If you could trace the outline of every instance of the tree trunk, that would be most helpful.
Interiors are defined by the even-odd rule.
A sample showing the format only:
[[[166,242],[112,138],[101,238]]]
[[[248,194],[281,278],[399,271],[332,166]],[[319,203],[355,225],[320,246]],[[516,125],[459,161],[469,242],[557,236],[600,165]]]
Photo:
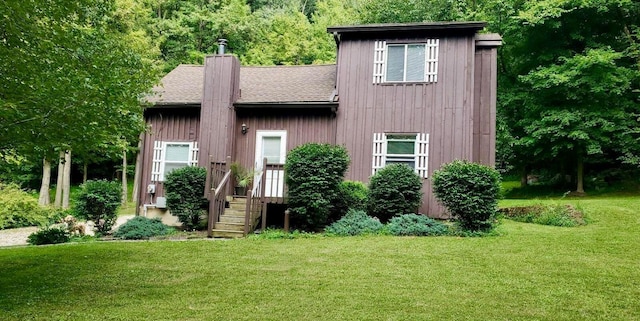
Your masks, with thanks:
[[[142,145],[143,133],[140,137],[138,144],[138,150],[136,158],[134,178],[133,188],[132,201],[136,206],[136,214],[140,214],[138,212],[140,187],[141,183],[141,175],[143,144]]]
[[[62,199],[62,209],[69,209],[70,197],[70,185],[71,163],[71,151],[67,151],[65,154],[65,160],[63,176]]]
[[[584,188],[583,185],[583,176],[584,168],[583,158],[581,154],[579,156],[578,154],[577,173],[577,186],[576,193],[579,194],[585,194]]]
[[[526,164],[525,166],[524,165],[521,171],[520,186],[522,188],[527,186],[528,184],[528,172]]]
[[[41,186],[39,196],[39,205],[44,206],[49,205],[50,201],[50,192],[49,194],[51,175],[51,164],[45,157],[43,160],[43,170]]]
[[[83,184],[87,182],[88,176],[88,164],[86,160],[85,160],[83,164]]]
[[[65,153],[62,150],[59,154],[58,163],[58,168],[56,184],[56,191],[54,203],[54,206],[58,208],[62,206],[62,188],[63,182],[62,184],[63,178]]]
[[[123,206],[127,203],[128,199],[127,177],[127,155],[126,151],[127,150],[123,151],[122,172],[122,198],[121,202]]]

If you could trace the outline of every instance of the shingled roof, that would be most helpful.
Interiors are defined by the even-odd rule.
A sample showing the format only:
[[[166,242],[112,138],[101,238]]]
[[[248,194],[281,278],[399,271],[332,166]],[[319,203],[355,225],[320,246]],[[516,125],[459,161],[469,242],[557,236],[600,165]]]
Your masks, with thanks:
[[[336,65],[305,65],[301,66],[240,67],[240,97],[236,103],[243,104],[311,103],[322,103],[332,101],[334,94],[336,74]],[[156,106],[171,105],[181,105],[200,104],[203,92],[203,75],[204,67],[200,65],[179,65],[162,79],[162,85],[154,87],[154,94],[147,99]]]
[[[149,102],[158,105],[176,105],[201,104],[203,89],[203,73],[204,67],[201,65],[179,65],[174,69],[162,78],[160,85],[153,88],[154,94],[147,98]]]
[[[236,103],[279,103],[312,102],[329,102],[333,100],[336,77],[336,65],[302,65],[300,66],[243,67],[240,72],[240,97]]]

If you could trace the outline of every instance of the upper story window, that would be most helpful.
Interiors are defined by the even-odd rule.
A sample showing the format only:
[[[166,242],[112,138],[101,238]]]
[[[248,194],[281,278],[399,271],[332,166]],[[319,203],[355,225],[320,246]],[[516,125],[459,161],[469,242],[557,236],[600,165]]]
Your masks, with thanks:
[[[429,39],[423,43],[392,44],[388,44],[384,41],[376,41],[375,43],[373,83],[396,82],[437,82],[438,64],[438,55],[439,39]]]

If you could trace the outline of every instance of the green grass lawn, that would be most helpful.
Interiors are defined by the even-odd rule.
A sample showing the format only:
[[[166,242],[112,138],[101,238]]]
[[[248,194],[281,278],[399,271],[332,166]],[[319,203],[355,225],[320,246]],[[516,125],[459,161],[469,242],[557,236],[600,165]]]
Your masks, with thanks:
[[[0,320],[457,320],[640,320],[640,196],[627,196],[557,201],[577,204],[587,212],[591,224],[574,228],[563,228],[504,221],[499,229],[501,235],[479,238],[437,237],[379,237],[321,238],[286,240],[243,239],[230,241],[142,242],[103,242],[50,246],[0,249]],[[505,200],[503,206],[532,204],[540,201]]]

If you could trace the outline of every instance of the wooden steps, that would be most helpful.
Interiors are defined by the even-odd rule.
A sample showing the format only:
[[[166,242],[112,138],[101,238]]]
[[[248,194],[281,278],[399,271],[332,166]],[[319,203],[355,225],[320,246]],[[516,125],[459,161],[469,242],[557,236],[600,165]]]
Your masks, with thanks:
[[[229,207],[225,209],[224,214],[219,217],[219,222],[215,223],[212,231],[213,237],[222,238],[240,238],[244,237],[244,227],[246,207],[246,198],[236,196],[229,200]]]

